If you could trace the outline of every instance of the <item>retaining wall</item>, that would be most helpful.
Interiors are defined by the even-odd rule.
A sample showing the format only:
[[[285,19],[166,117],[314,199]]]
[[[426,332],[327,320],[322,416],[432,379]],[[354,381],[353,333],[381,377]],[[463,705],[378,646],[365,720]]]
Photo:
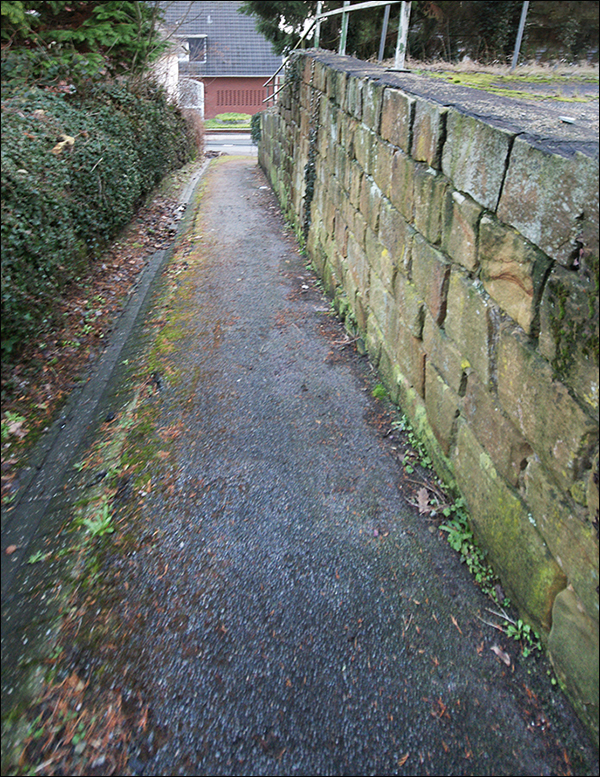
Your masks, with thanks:
[[[571,148],[554,154],[527,135],[396,87],[383,69],[322,52],[304,52],[291,61],[277,108],[263,114],[259,159],[288,217],[305,237],[308,253],[343,318],[361,335],[388,388],[426,444],[442,477],[461,492],[469,506],[474,529],[510,596],[525,617],[543,633],[557,673],[587,724],[598,730],[598,161]]]

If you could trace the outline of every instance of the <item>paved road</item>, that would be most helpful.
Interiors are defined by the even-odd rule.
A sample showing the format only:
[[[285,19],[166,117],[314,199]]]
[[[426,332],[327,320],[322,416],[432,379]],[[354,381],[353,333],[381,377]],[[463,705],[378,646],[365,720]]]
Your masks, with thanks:
[[[250,133],[208,133],[205,137],[205,151],[210,152],[220,152],[225,154],[238,155],[257,155],[257,146],[251,142]]]
[[[166,308],[149,311],[146,329],[161,332],[151,355],[138,346],[138,376],[153,370],[125,447],[129,474],[117,493],[116,534],[110,535],[93,591],[82,593],[75,633],[67,632],[72,672],[93,688],[119,693],[130,721],[128,767],[130,774],[243,775],[547,775],[572,772],[584,774],[597,767],[592,748],[568,705],[552,689],[543,663],[524,662],[516,645],[477,620],[489,603],[474,586],[466,570],[426,518],[407,502],[415,496],[396,458],[399,440],[390,434],[390,410],[371,396],[372,378],[367,360],[343,345],[345,337],[318,289],[254,159],[224,156],[209,167],[195,225],[168,272],[172,293]],[[513,657],[507,667],[491,649],[498,645]]]

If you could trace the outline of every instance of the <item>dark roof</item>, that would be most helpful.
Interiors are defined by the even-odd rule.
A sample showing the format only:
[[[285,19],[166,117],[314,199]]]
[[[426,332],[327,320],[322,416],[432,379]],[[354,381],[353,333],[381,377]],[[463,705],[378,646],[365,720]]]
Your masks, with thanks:
[[[271,76],[281,65],[281,58],[273,53],[271,45],[255,28],[255,18],[238,13],[241,3],[230,0],[211,2],[192,2],[178,1],[161,3],[165,11],[165,24],[168,32],[172,32],[179,37],[206,35],[207,54],[205,62],[180,62],[180,72],[192,75],[221,76]]]

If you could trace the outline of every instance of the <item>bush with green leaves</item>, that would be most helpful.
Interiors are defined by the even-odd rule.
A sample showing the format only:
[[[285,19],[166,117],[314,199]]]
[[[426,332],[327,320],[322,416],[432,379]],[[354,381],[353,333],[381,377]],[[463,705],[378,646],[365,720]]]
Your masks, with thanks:
[[[18,81],[22,84],[49,84],[65,78],[76,85],[82,80],[120,74],[143,74],[168,46],[161,33],[160,26],[164,9],[157,3],[116,0],[50,0],[46,2],[35,0],[3,0],[1,9],[2,23],[0,34],[2,45],[2,80]]]
[[[58,87],[20,87],[11,82],[3,83],[1,164],[2,220],[2,362],[13,360],[36,335],[53,321],[64,285],[85,273],[89,263],[130,220],[138,206],[166,173],[187,163],[194,155],[193,131],[178,109],[168,102],[162,90],[143,80],[126,82],[89,82],[86,89],[71,90]]]

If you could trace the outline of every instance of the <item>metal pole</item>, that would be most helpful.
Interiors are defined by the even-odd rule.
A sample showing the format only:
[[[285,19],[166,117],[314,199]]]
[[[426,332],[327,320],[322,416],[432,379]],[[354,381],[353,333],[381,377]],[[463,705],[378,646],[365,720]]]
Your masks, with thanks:
[[[384,16],[379,48],[378,59],[379,63],[383,60],[385,44],[389,19],[390,11],[391,6],[389,4],[385,6],[384,12]]]
[[[411,2],[402,2],[401,7],[398,30],[398,36],[395,57],[394,70],[404,70],[407,44],[408,31],[410,18]]]
[[[317,19],[315,29],[314,40],[313,44],[314,48],[319,48],[320,38],[320,30],[321,24],[320,15],[322,11],[323,0],[318,0],[317,4],[316,13],[316,17]]]
[[[339,49],[338,53],[345,56],[348,27],[349,15],[346,11],[342,15],[342,19],[340,39]],[[350,4],[350,0],[344,0],[344,8]]]
[[[525,0],[523,4],[521,16],[518,31],[517,38],[513,55],[511,67],[509,72],[513,72],[516,68],[522,40],[525,24],[529,4],[529,0]]]

